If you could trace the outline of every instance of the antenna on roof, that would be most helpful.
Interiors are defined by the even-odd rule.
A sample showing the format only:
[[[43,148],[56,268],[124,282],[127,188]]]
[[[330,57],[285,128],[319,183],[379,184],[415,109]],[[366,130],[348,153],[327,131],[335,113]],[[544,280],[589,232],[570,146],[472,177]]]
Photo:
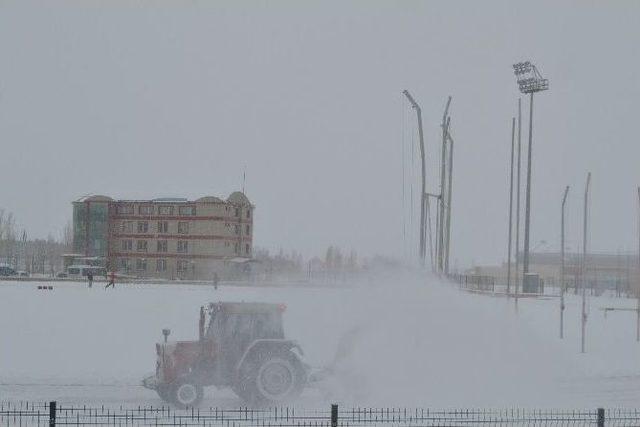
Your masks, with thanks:
[[[242,188],[242,192],[243,194],[245,193],[245,189],[246,173],[246,164],[243,170]]]

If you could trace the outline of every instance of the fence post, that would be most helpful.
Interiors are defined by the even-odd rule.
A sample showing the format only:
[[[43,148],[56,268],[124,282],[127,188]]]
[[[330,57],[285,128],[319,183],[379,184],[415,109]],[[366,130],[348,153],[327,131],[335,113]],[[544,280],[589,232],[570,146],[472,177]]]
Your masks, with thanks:
[[[600,427],[604,427],[605,425],[605,413],[604,408],[598,408],[597,411],[597,426]]]
[[[331,427],[337,427],[338,425],[338,405],[336,404],[332,404],[331,407]]]
[[[51,401],[49,404],[49,427],[55,427],[56,425],[56,401]]]

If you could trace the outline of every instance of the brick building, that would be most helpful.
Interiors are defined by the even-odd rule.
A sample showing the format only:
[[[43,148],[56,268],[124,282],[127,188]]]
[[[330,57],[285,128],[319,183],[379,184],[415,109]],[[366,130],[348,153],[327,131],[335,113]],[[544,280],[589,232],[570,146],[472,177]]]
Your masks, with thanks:
[[[225,200],[211,196],[204,197],[191,201],[186,199],[166,198],[147,200],[117,200],[104,196],[88,196],[73,202],[73,229],[74,251],[87,257],[96,257],[103,260],[105,266],[122,274],[144,277],[195,279],[210,279],[215,272],[222,276],[252,257],[253,215],[254,207],[242,192],[234,192]]]

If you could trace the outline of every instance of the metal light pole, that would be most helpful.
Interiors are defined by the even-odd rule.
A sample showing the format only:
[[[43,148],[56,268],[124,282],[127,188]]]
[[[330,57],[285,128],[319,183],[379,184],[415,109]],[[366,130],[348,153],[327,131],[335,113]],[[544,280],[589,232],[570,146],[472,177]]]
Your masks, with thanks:
[[[451,135],[448,131],[447,136],[449,144],[449,166],[448,170],[447,199],[447,217],[445,241],[446,243],[445,264],[444,267],[445,275],[448,275],[449,271],[450,244],[451,232],[451,218],[452,196],[452,181],[453,161],[453,157],[454,141]],[[447,126],[449,127],[449,123]]]
[[[420,153],[421,157],[421,206],[420,229],[419,250],[419,254],[421,266],[424,266],[426,253],[426,244],[425,240],[426,236],[426,214],[425,210],[427,205],[426,200],[426,176],[425,155],[421,109],[407,90],[404,90],[403,93],[416,111],[418,124]]]
[[[438,272],[442,272],[444,269],[444,235],[445,213],[445,202],[446,180],[446,147],[448,131],[448,112],[451,101],[451,96],[449,96],[444,111],[441,125],[442,129],[441,167],[440,172],[441,172],[440,193],[439,218],[440,218],[438,230],[437,242],[437,246],[439,249],[437,252],[437,262]]]
[[[513,190],[514,154],[515,132],[515,118],[512,118],[511,141],[510,173],[509,207],[509,217],[508,240],[507,274],[507,296],[511,295],[510,294],[511,274],[511,266],[512,238],[512,224],[513,202]]]
[[[565,209],[566,201],[569,190],[569,186],[566,186],[563,197],[562,201],[561,216],[561,260],[560,283],[561,300],[560,307],[560,338],[563,339],[563,315],[565,308]]]
[[[588,172],[585,188],[584,200],[583,223],[583,252],[581,273],[582,289],[582,302],[581,325],[581,352],[585,354],[585,334],[587,318],[586,307],[586,268],[587,250],[588,206],[589,190],[591,178],[591,173]]]
[[[540,74],[534,65],[528,61],[513,65],[520,92],[530,95],[529,137],[527,167],[527,177],[525,207],[525,227],[523,269],[523,278],[529,271],[529,251],[530,229],[531,182],[532,145],[533,115],[533,93],[547,90],[549,86],[548,79],[544,79]]]
[[[518,122],[517,151],[517,166],[516,213],[516,225],[515,248],[515,300],[517,305],[519,283],[520,279],[519,270],[519,261],[518,254],[520,246],[519,242],[520,230],[520,204],[521,182],[520,180],[521,176],[521,99],[518,99]]]
[[[636,310],[637,312],[637,326],[636,341],[640,341],[640,282],[636,290],[637,304]],[[637,190],[638,192],[638,200],[639,204],[638,219],[638,246],[639,266],[640,269],[640,186]]]

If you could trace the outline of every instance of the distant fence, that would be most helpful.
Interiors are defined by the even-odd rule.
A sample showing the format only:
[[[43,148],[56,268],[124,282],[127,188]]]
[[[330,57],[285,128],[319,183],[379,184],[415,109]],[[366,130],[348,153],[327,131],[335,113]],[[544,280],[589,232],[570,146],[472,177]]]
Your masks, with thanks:
[[[0,402],[0,426],[89,426],[93,425],[112,426],[167,426],[274,427],[353,427],[376,426],[438,426],[442,427],[489,426],[640,426],[640,410],[608,410],[602,409],[578,411],[558,410],[553,411],[516,409],[500,410],[461,409],[440,411],[425,409],[391,408],[352,408],[338,410],[337,404],[325,410],[308,410],[284,407],[257,409],[223,409],[210,407],[179,410],[168,407],[144,407],[126,408],[121,406],[117,408],[58,405],[54,402],[44,403],[18,402]]]
[[[463,289],[478,291],[489,292],[495,292],[496,284],[496,278],[491,276],[481,275],[457,274],[449,274],[449,279],[455,282]]]

